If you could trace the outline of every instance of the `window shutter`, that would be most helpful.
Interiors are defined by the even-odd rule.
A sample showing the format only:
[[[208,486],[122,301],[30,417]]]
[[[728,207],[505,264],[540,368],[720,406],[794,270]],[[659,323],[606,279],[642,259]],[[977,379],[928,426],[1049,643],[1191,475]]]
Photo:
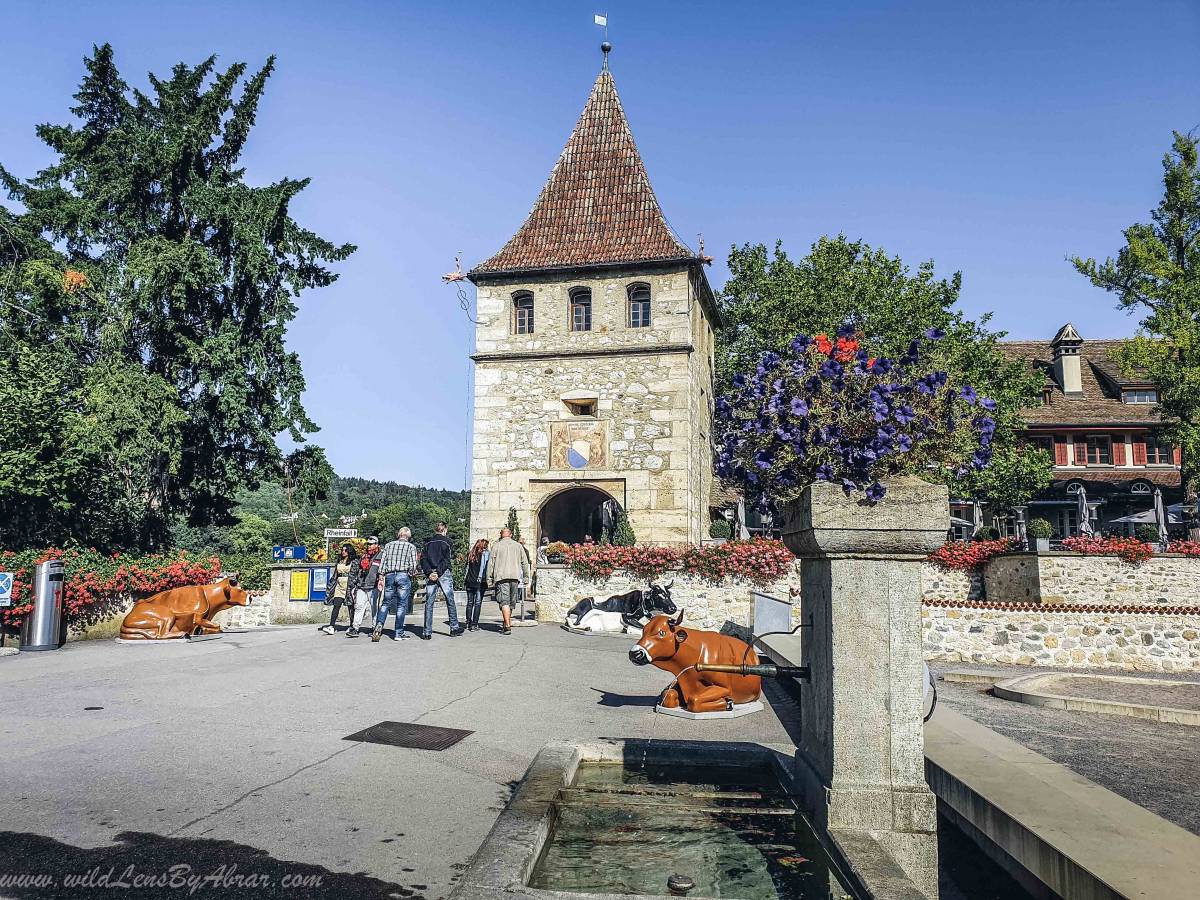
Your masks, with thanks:
[[[1135,438],[1133,445],[1133,464],[1139,466],[1143,466],[1147,465],[1147,450],[1146,443],[1144,438]]]
[[[1057,466],[1067,466],[1067,443],[1058,436],[1054,436],[1054,464]]]
[[[1124,466],[1126,462],[1125,444],[1123,435],[1114,435],[1112,439],[1112,454],[1113,464],[1117,466]]]
[[[1079,466],[1087,466],[1087,449],[1086,438],[1081,435],[1076,435],[1074,441],[1074,465]]]
[[[1175,466],[1181,466],[1181,448],[1176,446],[1173,450],[1173,458]]]

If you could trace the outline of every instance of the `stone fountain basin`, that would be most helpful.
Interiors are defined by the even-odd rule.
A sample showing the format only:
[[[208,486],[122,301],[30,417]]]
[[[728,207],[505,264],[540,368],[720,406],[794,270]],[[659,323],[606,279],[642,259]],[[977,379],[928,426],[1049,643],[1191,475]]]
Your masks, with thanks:
[[[785,791],[793,791],[794,747],[776,748],[752,743],[604,739],[577,743],[556,741],[545,745],[532,762],[518,788],[473,859],[462,881],[450,896],[452,900],[493,900],[498,897],[534,900],[615,900],[628,894],[551,890],[532,887],[530,882],[554,830],[556,816],[564,789],[572,786],[581,763],[624,764],[633,768],[649,766],[696,766],[733,767],[774,774]],[[867,890],[859,874],[864,863],[862,846],[854,847],[851,862],[844,856],[838,840],[818,835],[840,880],[849,886],[846,895],[856,898],[882,897],[911,898],[921,896],[910,891],[911,883],[893,884],[900,892]],[[876,844],[864,852],[880,854],[879,866],[894,870],[894,864]],[[637,894],[649,900],[667,900],[669,894]],[[688,894],[689,900],[715,900],[694,891]]]

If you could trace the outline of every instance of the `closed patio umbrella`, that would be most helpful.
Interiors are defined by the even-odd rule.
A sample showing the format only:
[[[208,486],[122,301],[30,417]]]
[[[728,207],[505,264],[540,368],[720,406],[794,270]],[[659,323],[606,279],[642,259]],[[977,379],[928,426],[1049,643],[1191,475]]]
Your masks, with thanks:
[[[1164,508],[1161,489],[1156,487],[1154,491],[1154,512],[1155,524],[1158,529],[1159,537],[1160,552],[1166,552],[1168,544],[1168,525],[1166,512]]]
[[[1091,522],[1085,487],[1080,483],[1077,493],[1078,508],[1079,532],[1081,536],[1092,536],[1094,532]]]

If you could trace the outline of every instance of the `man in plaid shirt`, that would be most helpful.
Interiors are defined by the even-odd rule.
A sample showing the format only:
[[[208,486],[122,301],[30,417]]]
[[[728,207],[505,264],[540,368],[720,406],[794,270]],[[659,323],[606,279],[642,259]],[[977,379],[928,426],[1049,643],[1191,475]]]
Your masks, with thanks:
[[[410,542],[411,531],[407,526],[398,530],[397,539],[387,543],[380,554],[379,565],[379,580],[383,590],[383,594],[372,635],[372,642],[379,642],[389,612],[395,614],[394,640],[405,640],[410,638],[404,627],[405,616],[411,611],[411,600],[413,593],[413,579],[417,571],[419,555],[415,546]]]

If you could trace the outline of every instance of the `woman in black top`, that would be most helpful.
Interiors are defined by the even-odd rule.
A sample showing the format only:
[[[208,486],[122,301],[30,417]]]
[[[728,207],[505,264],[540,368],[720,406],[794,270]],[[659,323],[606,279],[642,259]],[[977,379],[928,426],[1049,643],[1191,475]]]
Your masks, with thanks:
[[[465,577],[467,592],[466,614],[468,631],[478,631],[483,595],[488,585],[489,542],[485,539],[481,539],[476,542],[468,556]]]

